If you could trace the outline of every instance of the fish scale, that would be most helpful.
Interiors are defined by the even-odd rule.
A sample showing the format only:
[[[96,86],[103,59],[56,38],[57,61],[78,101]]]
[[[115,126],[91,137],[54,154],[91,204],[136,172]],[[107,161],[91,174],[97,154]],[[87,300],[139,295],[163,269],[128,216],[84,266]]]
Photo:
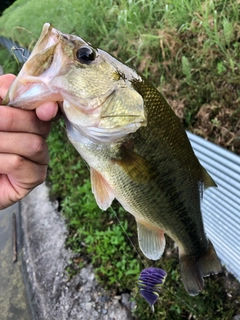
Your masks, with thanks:
[[[137,223],[139,246],[148,259],[158,260],[164,252],[165,244],[164,232],[178,244],[182,282],[190,295],[197,295],[203,288],[203,277],[221,271],[221,265],[211,242],[205,235],[201,212],[200,203],[204,188],[216,185],[205,169],[201,166],[192,149],[182,124],[161,94],[139,74],[104,51],[93,47],[78,36],[64,34],[46,23],[32,53],[9,90],[4,102],[10,106],[31,109],[37,108],[39,104],[49,100],[58,102],[64,115],[69,140],[89,166],[93,193],[100,208],[107,209],[115,197],[125,209],[135,217]]]

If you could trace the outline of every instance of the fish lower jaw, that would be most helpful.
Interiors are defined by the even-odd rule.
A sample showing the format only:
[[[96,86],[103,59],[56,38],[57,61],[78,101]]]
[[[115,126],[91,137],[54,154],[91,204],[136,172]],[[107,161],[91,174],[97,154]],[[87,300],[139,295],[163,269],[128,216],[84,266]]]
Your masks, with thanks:
[[[18,82],[12,86],[9,91],[8,96],[8,102],[7,100],[8,105],[15,107],[29,110],[33,110],[41,104],[47,101],[53,101],[58,102],[62,101],[62,97],[59,92],[51,90],[49,88],[45,83],[41,82],[26,82],[23,84],[20,82]]]

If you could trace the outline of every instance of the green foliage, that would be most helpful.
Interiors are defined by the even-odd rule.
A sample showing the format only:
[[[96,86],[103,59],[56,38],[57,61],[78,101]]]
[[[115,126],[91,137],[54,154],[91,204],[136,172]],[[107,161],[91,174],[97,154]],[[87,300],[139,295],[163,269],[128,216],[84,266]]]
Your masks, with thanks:
[[[88,41],[118,56],[123,62],[127,62],[145,75],[158,87],[162,84],[162,78],[167,84],[166,96],[170,101],[177,100],[184,100],[184,116],[188,119],[183,123],[190,128],[195,125],[195,118],[202,105],[209,103],[217,98],[217,103],[231,107],[236,102],[223,99],[221,93],[221,84],[226,78],[230,84],[238,83],[240,66],[238,57],[239,53],[239,32],[240,4],[235,1],[214,1],[188,0],[176,1],[172,0],[154,1],[140,0],[136,1],[90,0],[73,0],[70,5],[68,0],[55,1],[45,0],[17,0],[11,7],[6,10],[0,20],[0,26],[1,34],[14,39],[24,46],[32,47],[40,33],[43,24],[48,21],[63,32],[78,34]]]
[[[49,176],[49,182],[54,195],[58,195],[62,210],[66,218],[69,228],[69,236],[66,244],[76,253],[76,259],[70,262],[67,271],[70,277],[78,272],[86,258],[92,262],[95,268],[95,272],[98,279],[105,287],[121,291],[130,290],[137,306],[133,313],[136,319],[143,320],[151,318],[152,320],[171,319],[177,320],[185,319],[212,320],[226,320],[231,319],[238,311],[239,298],[230,299],[223,285],[224,276],[221,275],[205,279],[205,291],[195,298],[188,295],[182,285],[177,254],[166,255],[159,261],[155,262],[153,266],[162,268],[167,271],[168,275],[164,284],[153,315],[145,300],[138,293],[137,280],[142,268],[150,266],[150,262],[138,255],[132,244],[137,248],[136,229],[130,216],[125,213],[123,209],[114,202],[113,209],[103,213],[98,207],[92,195],[90,181],[83,162],[76,153],[72,146],[67,142],[63,122],[54,124],[49,138],[50,154],[51,158]],[[168,248],[173,253],[173,244],[167,238]],[[117,214],[120,223],[116,221],[115,214]]]
[[[0,64],[2,67],[4,71],[4,73],[10,73],[17,74],[21,67],[21,66],[8,51],[8,50],[0,46]]]
[[[185,77],[186,77],[186,81],[190,82],[191,80],[191,66],[189,61],[188,58],[187,58],[184,56],[182,56],[182,71]]]
[[[142,73],[162,91],[187,128],[196,129],[199,134],[205,134],[206,129],[200,119],[201,112],[206,106],[210,106],[209,121],[211,129],[206,136],[236,151],[239,139],[224,140],[227,136],[226,131],[230,127],[233,133],[237,133],[237,126],[239,119],[239,72],[240,6],[239,1],[163,0],[123,0],[119,1],[107,0],[74,0],[70,2],[66,0],[57,1],[43,0],[18,0],[6,10],[0,20],[1,35],[11,38],[24,46],[31,48],[38,37],[45,22],[49,22],[63,32],[77,34],[93,44],[110,52]],[[49,181],[53,197],[59,200],[60,208],[65,216],[69,229],[67,244],[76,254],[81,265],[82,257],[89,259],[94,263],[99,281],[118,290],[129,289],[137,303],[135,314],[136,319],[198,319],[202,320],[219,319],[228,320],[238,313],[239,296],[231,299],[223,286],[224,279],[221,275],[206,280],[206,290],[197,297],[191,297],[185,292],[180,279],[178,257],[165,256],[154,266],[159,266],[169,273],[156,307],[156,312],[152,314],[147,304],[139,295],[137,287],[137,278],[142,267],[140,260],[125,233],[129,235],[133,244],[137,247],[135,222],[114,202],[114,211],[118,214],[123,229],[116,220],[112,211],[103,212],[98,208],[91,191],[89,176],[86,166],[77,153],[67,141],[64,125],[60,122],[54,125],[49,139],[50,153]],[[7,70],[13,70],[7,52],[0,50],[1,64],[7,64]],[[67,272],[71,275],[75,272],[72,268],[74,261],[70,263]],[[227,117],[220,116],[227,108]],[[151,263],[142,258],[145,266]],[[222,135],[221,128],[225,130]],[[203,118],[207,116],[205,111]]]
[[[168,257],[165,256],[161,262],[161,268],[168,271],[168,275],[162,288],[159,299],[155,305],[155,313],[151,314],[146,302],[142,300],[137,289],[135,288],[135,294],[134,298],[138,306],[135,310],[134,314],[138,320],[163,320],[167,319],[172,320],[192,319],[203,320],[220,320],[222,319],[227,320],[232,319],[234,315],[239,311],[237,306],[239,299],[238,297],[235,301],[230,301],[226,294],[226,290],[223,286],[224,275],[220,275],[208,278],[205,278],[205,290],[196,297],[192,297],[187,294],[181,283],[180,271],[178,262],[176,258]]]
[[[123,288],[123,283],[125,288],[129,288],[135,280],[136,282],[140,272],[140,265],[138,260],[132,257],[132,248],[128,241],[126,241],[126,237],[121,226],[117,224],[113,224],[102,231],[95,230],[94,233],[87,233],[86,236],[85,241],[87,248],[87,253],[91,255],[92,261],[96,267],[95,270],[100,280],[107,277],[107,284]],[[124,230],[128,230],[127,221],[123,224]],[[128,231],[128,237],[130,234]]]
[[[0,16],[4,10],[12,4],[15,0],[2,0],[0,4]]]

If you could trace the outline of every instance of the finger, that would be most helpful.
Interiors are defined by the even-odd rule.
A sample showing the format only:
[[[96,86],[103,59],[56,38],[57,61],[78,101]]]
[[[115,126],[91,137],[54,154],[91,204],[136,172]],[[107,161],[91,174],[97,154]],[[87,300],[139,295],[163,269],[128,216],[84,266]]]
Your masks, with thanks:
[[[34,111],[29,111],[18,109],[13,108],[6,106],[0,106],[0,131],[21,132],[26,132],[38,134],[44,137],[50,132],[50,122],[43,121],[39,120]]]
[[[47,165],[39,165],[24,158],[16,155],[0,154],[0,209],[2,209],[21,199],[31,191],[35,187],[40,184],[46,179],[47,169]]]
[[[58,111],[58,107],[57,103],[53,102],[46,102],[39,106],[36,110],[36,114],[39,119],[43,121],[49,121],[56,117]]]
[[[25,158],[35,162],[39,164],[48,164],[49,160],[49,157],[47,145],[44,139],[40,135],[25,133],[0,132],[0,153],[14,154],[19,155]]]
[[[58,106],[57,103],[53,102],[46,102],[41,105],[36,109],[36,113],[39,119],[43,121],[49,121],[53,119],[57,114],[58,110]],[[3,98],[5,97],[10,86],[16,77],[16,76],[12,74],[8,74],[0,77],[0,97]]]
[[[18,155],[12,154],[0,154],[0,174],[8,175],[10,181],[13,185],[17,185],[19,188],[23,188],[28,190],[43,182],[46,178],[47,166],[45,165],[40,165],[25,158]]]

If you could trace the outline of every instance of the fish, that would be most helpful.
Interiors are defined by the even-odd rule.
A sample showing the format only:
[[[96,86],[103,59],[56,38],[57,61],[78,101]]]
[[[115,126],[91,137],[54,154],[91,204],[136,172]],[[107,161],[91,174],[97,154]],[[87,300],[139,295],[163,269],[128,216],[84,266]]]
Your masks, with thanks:
[[[4,103],[10,106],[30,110],[36,109],[42,102],[55,101],[59,104],[65,119],[67,135],[72,144],[89,166],[92,190],[99,207],[104,210],[111,206],[112,200],[117,199],[124,209],[136,218],[139,246],[144,255],[151,260],[159,260],[163,254],[165,247],[165,233],[174,240],[178,247],[181,276],[184,287],[189,294],[195,296],[204,289],[204,276],[221,272],[222,267],[213,245],[205,233],[201,209],[201,202],[204,190],[209,187],[216,187],[216,183],[202,166],[194,153],[181,122],[160,92],[141,75],[108,53],[75,35],[65,34],[56,29],[50,23],[45,23],[40,36],[28,60],[26,61],[5,97]]]

